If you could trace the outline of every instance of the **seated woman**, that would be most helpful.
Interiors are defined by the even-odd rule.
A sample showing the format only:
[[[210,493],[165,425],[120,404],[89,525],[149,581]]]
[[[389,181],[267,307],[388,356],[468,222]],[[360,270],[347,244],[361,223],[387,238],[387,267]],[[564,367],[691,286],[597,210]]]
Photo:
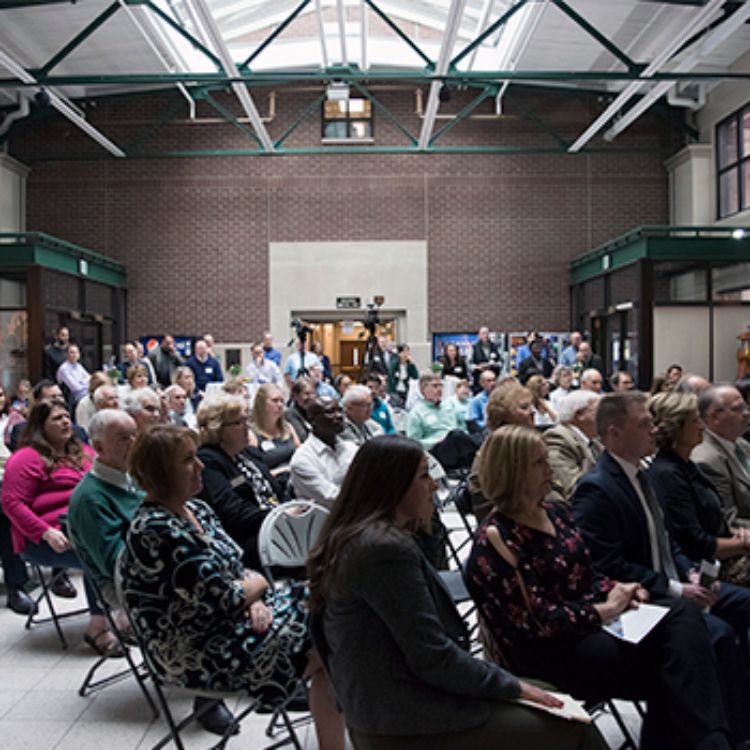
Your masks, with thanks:
[[[442,377],[451,376],[461,379],[468,379],[468,368],[465,358],[459,354],[458,346],[454,343],[447,343],[444,349],[444,354],[438,359],[442,367]]]
[[[94,452],[75,436],[67,407],[63,400],[42,400],[34,403],[19,442],[20,448],[7,460],[2,489],[2,508],[11,523],[13,549],[35,563],[57,569],[81,568],[80,562],[58,520],[67,512],[71,494],[92,464]],[[84,640],[101,655],[110,652],[117,644],[87,576],[83,576],[90,617]],[[64,573],[57,573],[52,589],[53,593],[71,598],[76,596],[75,587]]]
[[[201,497],[213,508],[227,532],[243,550],[243,559],[249,567],[260,568],[257,546],[258,534],[268,510],[278,504],[281,493],[279,487],[263,462],[262,454],[248,443],[248,415],[246,401],[242,396],[222,395],[211,397],[201,404],[198,414],[198,426],[201,440],[198,454],[203,466]]]
[[[187,408],[190,413],[196,413],[203,395],[200,391],[196,391],[195,384],[195,375],[189,367],[181,366],[175,369],[172,380],[174,384],[180,385],[184,389],[187,396]]]
[[[557,423],[558,419],[556,411],[552,407],[548,398],[550,390],[549,383],[542,375],[532,375],[527,381],[526,386],[532,394],[532,405],[534,417],[534,426],[538,428],[545,428],[553,426]]]
[[[555,413],[559,413],[561,401],[571,392],[573,377],[573,371],[569,366],[563,365],[557,365],[553,371],[551,379],[553,384],[555,385],[555,389],[550,393],[550,403]]]
[[[129,393],[130,392],[148,387],[148,372],[146,368],[143,364],[136,364],[126,370],[125,377],[127,383],[130,387]]]
[[[584,540],[562,504],[544,502],[552,477],[543,440],[536,432],[520,426],[505,426],[494,432],[485,445],[479,474],[483,493],[496,507],[479,529],[466,568],[467,587],[479,608],[481,620],[496,656],[501,652],[522,673],[550,681],[579,698],[598,700],[608,698],[646,699],[649,705],[640,740],[642,749],[730,748],[719,676],[700,611],[691,603],[678,599],[669,605],[669,614],[636,646],[603,631],[602,626],[647,597],[645,590],[636,583],[615,582],[595,575]],[[746,738],[740,727],[734,743]]]
[[[175,682],[186,687],[216,691],[247,691],[268,706],[282,702],[294,691],[299,678],[309,673],[313,679],[311,706],[321,748],[344,749],[342,723],[330,698],[324,670],[311,664],[305,610],[290,594],[270,591],[265,577],[244,567],[240,551],[208,505],[194,498],[201,488],[202,463],[198,457],[195,434],[187,428],[161,424],[141,434],[130,452],[130,473],[147,494],[132,520],[120,564],[124,599],[157,666]]]
[[[722,502],[714,486],[689,458],[693,448],[702,442],[704,426],[698,412],[696,395],[690,393],[662,392],[650,398],[649,407],[658,430],[657,439],[658,452],[649,471],[649,477],[664,510],[670,533],[685,554],[692,560],[722,560],[720,576],[725,581],[746,586],[750,583],[750,530],[728,525],[724,516]]]
[[[491,663],[473,658],[466,649],[468,637],[464,623],[442,581],[415,544],[414,531],[430,526],[435,485],[429,474],[426,456],[417,442],[394,434],[369,440],[359,449],[309,561],[310,599],[316,645],[325,660],[356,750],[438,750],[460,748],[604,748],[596,729],[513,703],[518,696],[546,706],[560,705],[553,697]]]
[[[294,429],[284,418],[285,406],[283,393],[277,385],[263,384],[258,388],[253,405],[250,429],[250,444],[261,451],[264,463],[285,489],[289,476],[289,464],[294,453],[301,443]]]

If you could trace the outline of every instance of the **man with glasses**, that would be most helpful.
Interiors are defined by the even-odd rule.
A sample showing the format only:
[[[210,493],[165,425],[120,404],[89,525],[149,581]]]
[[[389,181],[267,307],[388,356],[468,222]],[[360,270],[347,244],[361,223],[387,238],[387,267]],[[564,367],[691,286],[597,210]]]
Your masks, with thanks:
[[[731,385],[722,385],[707,388],[700,396],[698,407],[706,428],[703,442],[692,451],[691,458],[714,485],[723,502],[725,517],[730,525],[750,526],[750,444],[741,437],[748,428],[748,409],[739,391]]]
[[[580,386],[581,390],[588,390],[598,394],[602,393],[603,385],[603,377],[600,371],[594,368],[583,370],[580,380]]]

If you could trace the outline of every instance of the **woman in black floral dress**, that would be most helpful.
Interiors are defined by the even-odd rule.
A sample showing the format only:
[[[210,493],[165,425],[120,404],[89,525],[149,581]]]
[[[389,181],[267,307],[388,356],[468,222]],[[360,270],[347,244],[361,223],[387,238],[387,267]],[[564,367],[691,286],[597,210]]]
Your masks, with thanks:
[[[466,570],[467,586],[478,607],[495,658],[502,657],[516,673],[546,680],[580,698],[600,700],[610,698],[647,699],[648,711],[641,737],[641,749],[730,748],[717,669],[699,609],[679,599],[669,604],[670,612],[638,645],[627,643],[604,631],[601,626],[648,597],[639,584],[616,582],[594,573],[586,545],[563,504],[545,502],[552,476],[545,445],[537,432],[522,426],[503,426],[494,432],[483,447],[479,475],[482,492],[495,506],[478,531]]]
[[[323,669],[311,669],[306,612],[294,597],[270,591],[264,576],[244,568],[241,549],[224,530],[212,509],[200,500],[192,499],[201,487],[202,464],[198,458],[194,433],[185,428],[159,425],[140,436],[131,453],[131,474],[148,495],[132,520],[121,565],[124,595],[129,609],[159,669],[173,682],[188,687],[221,691],[247,691],[271,706],[283,701],[296,686],[300,677],[308,673],[313,677],[313,711],[322,748],[343,748],[343,725],[331,699],[327,701],[328,685]]]

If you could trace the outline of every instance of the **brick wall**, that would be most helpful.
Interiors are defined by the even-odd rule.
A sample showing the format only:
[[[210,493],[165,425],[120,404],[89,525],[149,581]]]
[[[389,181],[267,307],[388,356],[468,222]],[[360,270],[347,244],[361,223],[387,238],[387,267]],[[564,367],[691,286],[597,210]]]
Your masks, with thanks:
[[[221,340],[248,340],[268,324],[267,246],[270,241],[428,240],[430,323],[431,330],[475,329],[482,323],[501,330],[568,328],[569,322],[568,262],[575,256],[639,224],[667,223],[667,179],[662,160],[680,145],[677,134],[656,117],[647,117],[612,145],[637,151],[589,154],[353,155],[158,158],[152,155],[166,150],[255,148],[252,141],[231,124],[187,124],[178,94],[164,93],[101,100],[88,110],[88,118],[118,144],[140,143],[141,159],[102,159],[99,146],[55,114],[12,132],[11,153],[33,168],[28,181],[28,229],[44,231],[106,254],[127,265],[129,276],[129,335],[169,329],[177,333],[211,331]],[[531,112],[569,140],[577,136],[606,104],[593,97],[573,97],[512,86],[505,99],[505,118],[465,121],[441,138],[440,145],[502,144],[538,148],[556,147],[554,136],[521,114]],[[276,119],[267,126],[276,139],[319,91],[278,91]],[[421,125],[413,91],[384,90],[374,92],[417,136]],[[320,113],[315,111],[288,140],[286,147],[320,146]],[[375,132],[377,145],[404,144],[404,135],[377,114]],[[175,118],[144,141],[142,127],[171,108]],[[457,111],[474,95],[457,91],[441,111]],[[262,114],[268,111],[266,90],[254,93]],[[239,114],[234,98],[217,93],[216,98]],[[219,117],[203,102],[198,109],[202,116]],[[489,115],[491,101],[478,110]]]

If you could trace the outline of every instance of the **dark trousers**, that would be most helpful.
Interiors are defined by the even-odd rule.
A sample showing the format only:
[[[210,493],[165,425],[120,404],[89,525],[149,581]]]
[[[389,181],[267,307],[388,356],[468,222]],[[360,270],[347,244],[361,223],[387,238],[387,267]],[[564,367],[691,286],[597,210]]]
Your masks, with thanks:
[[[684,750],[688,748],[729,747],[728,730],[716,660],[709,644],[705,625],[699,609],[689,602],[678,600],[668,603],[670,612],[639,645],[634,645],[620,640],[600,630],[572,641],[552,639],[548,642],[537,640],[531,645],[513,649],[513,672],[538,677],[583,700],[597,700],[615,698],[648,700],[648,710],[641,736],[641,750]]]
[[[5,583],[7,589],[18,589],[22,587],[27,583],[29,576],[24,562],[19,555],[13,551],[11,536],[11,526],[10,522],[0,508],[0,559],[3,567]]]
[[[58,568],[82,569],[82,565],[75,551],[70,549],[62,553],[55,552],[44,540],[36,544],[27,540],[24,557],[33,563],[43,566]],[[96,592],[85,572],[83,578],[86,598],[90,613],[94,615],[103,615],[104,611],[97,598]]]

